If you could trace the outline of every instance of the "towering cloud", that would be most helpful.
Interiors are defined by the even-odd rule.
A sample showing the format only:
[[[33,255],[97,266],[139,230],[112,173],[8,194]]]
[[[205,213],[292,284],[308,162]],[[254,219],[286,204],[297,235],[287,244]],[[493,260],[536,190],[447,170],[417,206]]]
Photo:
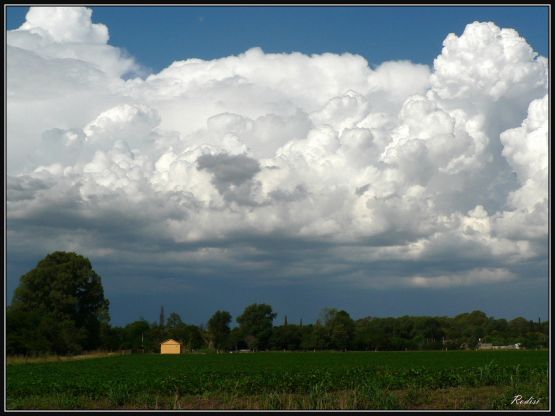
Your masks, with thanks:
[[[134,264],[160,261],[179,268],[186,261],[206,273],[221,274],[223,270],[255,271],[263,267],[267,278],[303,279],[312,276],[344,279],[359,285],[437,287],[480,284],[523,278],[511,269],[520,262],[545,262],[547,227],[547,59],[537,56],[516,30],[499,28],[493,23],[470,23],[461,35],[449,34],[432,69],[406,61],[386,62],[373,70],[360,55],[265,54],[260,48],[215,60],[186,59],[144,79],[127,75],[140,70],[136,62],[108,43],[108,28],[92,22],[90,9],[65,8],[31,8],[22,27],[8,33],[8,217],[12,250],[20,250],[40,224],[35,250],[66,243],[70,233],[72,246]],[[288,244],[297,242],[295,254]]]

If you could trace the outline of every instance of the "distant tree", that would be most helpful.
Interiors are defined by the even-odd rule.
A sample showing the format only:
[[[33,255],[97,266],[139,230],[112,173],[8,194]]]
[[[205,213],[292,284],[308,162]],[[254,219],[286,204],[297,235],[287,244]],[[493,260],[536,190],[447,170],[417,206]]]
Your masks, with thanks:
[[[113,351],[121,349],[121,345],[124,339],[123,330],[119,327],[112,327],[108,324],[102,324],[100,336],[101,340],[101,348],[109,351]]]
[[[300,345],[303,350],[322,350],[327,349],[329,345],[329,341],[327,335],[326,329],[317,321],[315,325],[307,325],[303,326],[302,337]]]
[[[408,316],[403,316],[397,319],[397,335],[404,339],[411,339],[414,337],[415,329],[414,321]]]
[[[50,335],[42,339],[41,344],[45,352],[66,353],[74,353],[99,347],[101,342],[101,326],[109,322],[109,302],[104,296],[101,279],[92,268],[90,261],[84,257],[72,252],[55,252],[48,255],[32,270],[21,277],[20,284],[14,294],[10,308],[12,313],[8,318],[13,321],[8,324],[12,329],[7,338],[15,336],[20,342],[34,344],[29,338],[35,331],[46,330]],[[23,342],[17,319],[31,324]]]
[[[373,349],[372,342],[370,327],[371,317],[368,317],[356,320],[355,322],[354,339],[354,348],[358,350],[363,350],[365,351]]]
[[[302,337],[302,329],[297,325],[285,324],[278,327],[274,327],[269,342],[269,348],[275,350],[296,350],[300,348]]]
[[[327,307],[320,310],[317,321],[317,324],[324,326],[326,326],[328,322],[329,322],[338,311],[336,308],[333,308]]]
[[[167,329],[173,329],[177,328],[181,325],[183,325],[183,322],[179,314],[172,312],[167,319],[165,325]]]
[[[244,340],[249,349],[254,351],[257,348],[258,344],[259,346],[257,337],[251,334],[249,334],[245,336]]]
[[[156,352],[159,350],[159,343],[161,340],[157,330],[158,326],[155,322],[151,326],[145,319],[141,319],[128,324],[122,329],[123,337],[123,341],[121,345],[121,349],[131,349],[135,351]]]
[[[246,307],[242,315],[236,318],[246,342],[251,344],[250,348],[255,350],[267,348],[269,339],[272,333],[272,323],[277,314],[272,311],[272,306],[265,304],[253,304]],[[245,338],[249,336],[249,341]]]
[[[523,337],[529,332],[533,331],[534,324],[522,317],[518,317],[508,322],[509,331],[513,337]]]
[[[327,342],[326,348],[341,350],[351,349],[354,341],[354,333],[355,327],[354,322],[346,311],[333,308],[325,308],[321,310],[317,323],[324,327],[325,338]]]
[[[240,328],[238,327],[234,327],[236,328],[232,328],[230,333],[229,340],[229,345],[231,349],[237,350],[246,348],[247,346],[244,340],[244,336]]]
[[[466,318],[468,323],[474,326],[483,326],[487,325],[488,321],[488,317],[487,316],[483,311],[475,310],[468,314],[467,314]]]
[[[434,318],[428,318],[423,321],[423,324],[421,328],[423,336],[426,338],[428,344],[434,349],[441,348],[441,343],[444,336],[444,332],[441,328],[440,322]]]
[[[203,338],[202,334],[203,330],[199,326],[193,325],[185,325],[184,332],[184,336],[182,339],[185,345],[188,350],[193,351],[202,348],[206,345]]]
[[[332,313],[327,316],[326,328],[329,335],[330,345],[331,348],[339,350],[346,350],[352,347],[354,335],[354,322],[346,311],[342,310],[338,311],[333,309]]]
[[[219,310],[215,312],[208,322],[208,328],[209,338],[213,348],[215,348],[218,352],[228,347],[229,337],[231,331],[229,325],[231,321],[231,316],[229,312]]]

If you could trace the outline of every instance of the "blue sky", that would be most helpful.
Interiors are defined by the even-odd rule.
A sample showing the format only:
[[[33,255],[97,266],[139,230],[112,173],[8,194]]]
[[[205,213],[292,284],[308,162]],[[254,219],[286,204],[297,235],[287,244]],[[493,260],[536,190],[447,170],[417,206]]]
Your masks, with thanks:
[[[478,309],[496,317],[548,318],[547,131],[547,59],[532,55],[526,43],[541,56],[548,57],[548,7],[321,7],[94,7],[90,9],[35,9],[21,31],[28,7],[7,7],[8,85],[7,296],[9,301],[20,277],[52,250],[73,250],[89,258],[103,280],[114,324],[121,325],[142,317],[155,322],[161,308],[179,313],[186,322],[203,323],[219,308],[238,316],[249,303],[270,303],[278,314],[278,320],[313,322],[323,307],[345,308],[352,316],[453,315]],[[441,47],[449,33],[454,33],[444,55]]]
[[[155,73],[174,61],[190,58],[211,59],[238,54],[258,45],[266,52],[278,53],[298,51],[308,54],[328,52],[339,53],[349,52],[363,55],[372,66],[388,60],[406,59],[416,62],[430,65],[441,49],[444,36],[451,32],[460,33],[468,23],[475,21],[492,21],[501,27],[515,28],[541,55],[547,56],[548,44],[548,10],[547,6],[529,7],[506,6],[502,7],[323,7],[92,7],[94,18],[110,27],[110,44],[125,49],[143,65]],[[24,20],[27,7],[7,7],[7,29],[17,28]]]

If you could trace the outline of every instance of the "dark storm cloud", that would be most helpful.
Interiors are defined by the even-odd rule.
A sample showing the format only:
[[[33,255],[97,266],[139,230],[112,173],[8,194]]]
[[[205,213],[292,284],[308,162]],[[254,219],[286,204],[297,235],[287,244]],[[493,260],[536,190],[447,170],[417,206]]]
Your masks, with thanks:
[[[213,175],[212,183],[224,198],[227,202],[235,202],[241,205],[257,205],[251,198],[253,187],[258,186],[251,181],[255,174],[260,171],[260,166],[258,161],[242,154],[238,155],[219,154],[215,155],[208,154],[200,156],[197,160],[197,165],[199,170],[205,170],[209,172]]]
[[[238,155],[219,154],[215,155],[206,154],[201,156],[197,160],[197,165],[200,170],[206,170],[213,174],[213,181],[218,190],[223,191],[227,190],[232,185],[239,186],[251,179],[256,173],[260,171],[260,167],[258,161],[242,154]]]

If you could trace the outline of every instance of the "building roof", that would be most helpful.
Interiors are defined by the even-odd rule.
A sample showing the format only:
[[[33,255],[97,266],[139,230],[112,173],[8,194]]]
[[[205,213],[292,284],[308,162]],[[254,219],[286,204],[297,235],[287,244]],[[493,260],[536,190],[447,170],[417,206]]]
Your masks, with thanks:
[[[163,344],[177,344],[182,345],[182,343],[173,339],[169,339],[160,343]]]

